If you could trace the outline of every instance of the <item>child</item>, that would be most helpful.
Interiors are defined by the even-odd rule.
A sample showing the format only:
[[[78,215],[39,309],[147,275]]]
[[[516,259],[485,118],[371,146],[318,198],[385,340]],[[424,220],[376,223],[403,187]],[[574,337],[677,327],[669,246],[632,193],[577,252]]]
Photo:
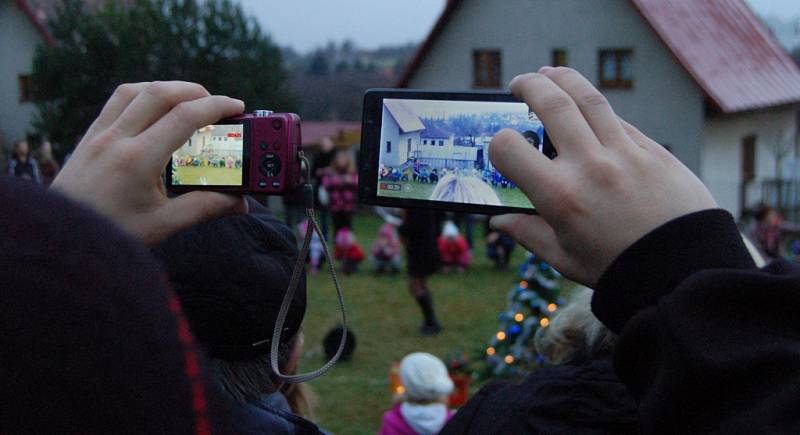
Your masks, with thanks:
[[[358,176],[355,170],[355,165],[347,150],[336,150],[331,167],[327,169],[325,174],[322,179],[322,185],[328,194],[329,198],[329,203],[328,207],[332,215],[334,230],[334,234],[338,234],[339,231],[344,228],[352,228],[352,215],[356,208],[357,202]]]
[[[316,274],[319,272],[321,263],[324,256],[322,243],[318,233],[314,231],[309,247],[309,260],[312,274]],[[299,235],[298,240],[304,240],[309,223],[308,219],[305,219],[298,224]]]
[[[408,277],[408,289],[420,307],[425,321],[419,330],[425,337],[437,334],[443,329],[435,313],[432,294],[427,285],[427,278],[437,272],[440,266],[440,258],[437,246],[437,235],[439,224],[439,216],[430,209],[421,209],[414,208],[405,210],[405,217],[399,231],[403,242],[406,246],[406,262]]]
[[[438,239],[438,248],[442,262],[446,271],[454,267],[462,272],[471,264],[471,253],[468,245],[465,239],[459,232],[455,224],[451,221],[446,221],[441,235]]]
[[[372,259],[377,272],[380,273],[388,272],[395,273],[399,271],[401,262],[400,253],[400,242],[394,225],[385,222],[380,228],[375,242],[372,247]]]
[[[349,228],[343,228],[337,232],[335,239],[336,244],[334,258],[341,261],[343,274],[348,275],[357,272],[359,263],[364,260],[364,253],[361,247],[358,245],[352,232]]]
[[[406,356],[400,364],[400,376],[404,390],[403,400],[383,415],[383,421],[379,435],[431,435],[439,433],[453,415],[446,405],[448,396],[453,390],[454,385],[443,362],[433,355],[426,353],[413,353]]]
[[[507,234],[492,229],[489,223],[489,219],[487,219],[485,225],[485,233],[486,249],[487,255],[490,259],[494,260],[495,264],[498,269],[506,269],[511,255],[515,246],[515,241]]]

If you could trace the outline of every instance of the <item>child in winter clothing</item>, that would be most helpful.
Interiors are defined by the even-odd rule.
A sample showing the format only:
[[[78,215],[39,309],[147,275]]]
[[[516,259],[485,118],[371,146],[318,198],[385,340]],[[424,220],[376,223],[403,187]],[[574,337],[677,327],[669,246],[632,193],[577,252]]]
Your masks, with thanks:
[[[334,258],[341,261],[343,273],[347,275],[357,272],[358,265],[364,258],[364,253],[362,249],[357,243],[354,235],[349,228],[343,228],[337,232],[335,240],[336,244]]]
[[[315,274],[319,272],[320,266],[324,256],[323,247],[320,237],[317,232],[314,232],[309,246],[309,259],[312,274]],[[305,219],[298,224],[299,235],[297,240],[304,240],[309,223],[308,219]]]
[[[399,271],[401,262],[400,251],[400,242],[394,225],[385,222],[380,228],[375,242],[372,247],[372,259],[377,272],[380,273],[388,272],[395,273]]]
[[[383,421],[379,435],[433,435],[438,433],[454,414],[446,406],[448,396],[452,393],[454,385],[443,362],[433,355],[426,353],[413,353],[406,356],[400,364],[400,377],[405,390],[404,399],[384,414]]]
[[[451,220],[445,223],[441,236],[438,239],[438,247],[442,261],[445,267],[445,270],[454,267],[463,272],[470,264],[472,256],[468,245],[463,236],[459,233],[458,229]]]
[[[321,181],[324,188],[327,192],[329,197],[329,209],[332,215],[334,228],[334,232],[337,233],[343,228],[352,228],[352,216],[357,206],[358,177],[353,160],[347,150],[338,150],[335,155],[331,166],[326,172]]]

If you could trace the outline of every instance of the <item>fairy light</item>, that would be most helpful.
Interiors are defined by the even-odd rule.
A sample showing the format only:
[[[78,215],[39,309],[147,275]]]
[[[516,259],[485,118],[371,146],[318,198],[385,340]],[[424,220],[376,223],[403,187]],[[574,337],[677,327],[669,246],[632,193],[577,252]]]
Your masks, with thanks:
[[[557,307],[558,306],[554,303],[550,303],[547,307],[547,309],[549,312],[553,312],[556,311]]]
[[[522,313],[518,313],[514,316],[514,320],[518,322],[522,322],[524,320],[524,316]]]
[[[519,285],[519,287],[523,289],[527,289],[528,287],[528,282],[526,281],[521,281]]]
[[[496,338],[501,341],[506,339],[506,334],[504,331],[500,331],[496,334]]]
[[[548,318],[541,318],[539,323],[541,327],[546,327],[548,326],[550,322]]]
[[[504,362],[507,364],[511,364],[514,362],[514,358],[512,355],[508,355],[504,358]]]
[[[396,387],[396,393],[400,395],[404,394],[406,390],[404,386],[401,385]]]
[[[491,356],[495,355],[496,351],[494,347],[488,347],[486,351],[487,355]]]

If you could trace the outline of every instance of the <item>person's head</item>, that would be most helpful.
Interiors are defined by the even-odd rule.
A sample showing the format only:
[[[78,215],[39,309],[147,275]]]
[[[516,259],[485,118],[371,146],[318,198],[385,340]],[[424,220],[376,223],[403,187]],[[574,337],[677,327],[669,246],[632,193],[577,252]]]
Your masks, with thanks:
[[[780,225],[780,214],[772,207],[766,204],[761,203],[757,206],[754,214],[756,219],[760,223],[770,225]]]
[[[320,144],[320,149],[324,152],[329,152],[334,149],[334,144],[332,140],[328,137],[325,137],[321,139]]]
[[[238,402],[253,402],[263,394],[277,391],[282,384],[270,369],[270,342],[280,306],[288,287],[297,253],[296,239],[289,228],[254,201],[249,200],[250,213],[216,220],[179,232],[154,248],[154,253],[163,261],[183,307],[193,332],[211,360],[213,378]],[[279,366],[283,372],[293,372],[300,357],[304,338],[301,329],[306,303],[306,279],[301,279],[283,328],[278,351]]]
[[[355,165],[352,159],[348,150],[344,149],[338,149],[335,154],[333,161],[333,166],[336,172],[341,173],[355,173]]]
[[[458,227],[451,221],[448,221],[444,224],[442,232],[442,236],[450,240],[456,239],[458,237],[459,233]]]
[[[40,145],[38,149],[39,156],[40,160],[44,161],[48,161],[53,160],[53,154],[52,145],[49,140],[45,139]]]
[[[397,239],[397,234],[395,226],[389,223],[384,223],[380,228],[378,232],[378,238],[386,241],[391,242]]]
[[[431,403],[445,401],[454,389],[454,385],[443,362],[438,358],[428,353],[416,352],[408,355],[401,361],[399,370],[402,383],[405,389],[404,396],[407,401],[418,403]]]
[[[468,203],[490,205],[502,205],[497,195],[491,187],[480,179],[476,177],[468,176],[459,176],[456,174],[447,174],[441,176],[434,189],[429,200],[463,203]]]
[[[29,143],[25,140],[21,140],[16,142],[15,143],[13,149],[13,156],[20,159],[26,159],[29,154]]]
[[[347,248],[351,247],[355,242],[355,237],[351,230],[347,228],[341,228],[336,234],[335,238],[336,246]]]
[[[584,361],[596,358],[607,357],[613,353],[617,338],[615,334],[607,329],[591,312],[591,306],[592,290],[585,287],[575,290],[569,303],[565,306],[552,318],[548,327],[540,328],[535,335],[534,342],[536,351],[548,362],[552,364],[561,364]]]

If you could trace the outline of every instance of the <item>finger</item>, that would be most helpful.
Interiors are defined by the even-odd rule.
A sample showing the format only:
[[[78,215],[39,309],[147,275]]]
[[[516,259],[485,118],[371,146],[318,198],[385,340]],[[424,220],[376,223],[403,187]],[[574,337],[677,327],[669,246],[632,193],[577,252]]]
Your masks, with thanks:
[[[612,147],[628,144],[628,137],[625,133],[616,115],[604,95],[599,92],[586,78],[571,68],[560,67],[558,68],[544,68],[540,71],[568,94],[575,102],[578,108],[592,130],[603,145]]]
[[[132,101],[114,123],[113,127],[124,136],[131,137],[138,135],[160,119],[177,105],[183,102],[190,101],[209,96],[208,91],[199,84],[187,82],[173,81],[171,82],[153,82],[147,85]]]
[[[558,242],[555,231],[541,216],[520,214],[509,214],[491,217],[490,226],[509,235],[524,246],[528,250],[543,258],[549,263],[555,267],[564,256],[564,254]]]
[[[522,189],[534,205],[539,206],[538,202],[547,200],[548,187],[554,182],[556,175],[553,162],[531,146],[518,132],[505,128],[496,134],[489,146],[489,156],[490,160],[500,173],[511,180]]]
[[[100,114],[92,124],[84,136],[84,140],[88,140],[110,127],[129,105],[134,98],[148,86],[151,82],[142,82],[138,83],[128,83],[118,86],[103,108]]]
[[[246,200],[242,197],[207,191],[194,191],[169,200],[158,210],[153,220],[159,222],[156,232],[146,235],[145,240],[147,244],[154,244],[183,229],[211,220],[227,216],[247,213],[248,207]]]
[[[634,126],[629,123],[623,119],[618,117],[620,123],[626,134],[636,143],[641,147],[645,149],[652,150],[658,148],[664,148],[645,135],[639,130]]]
[[[208,96],[198,99],[180,103],[139,136],[142,143],[149,148],[142,151],[154,157],[161,166],[165,165],[174,151],[184,144],[197,129],[214,123],[224,118],[234,116],[242,113],[244,109],[243,101],[224,96]]]
[[[542,121],[559,155],[578,154],[589,152],[600,148],[601,144],[583,116],[575,102],[567,93],[545,75],[534,73],[517,76],[513,79],[510,85],[511,90],[514,95],[527,103]]]

